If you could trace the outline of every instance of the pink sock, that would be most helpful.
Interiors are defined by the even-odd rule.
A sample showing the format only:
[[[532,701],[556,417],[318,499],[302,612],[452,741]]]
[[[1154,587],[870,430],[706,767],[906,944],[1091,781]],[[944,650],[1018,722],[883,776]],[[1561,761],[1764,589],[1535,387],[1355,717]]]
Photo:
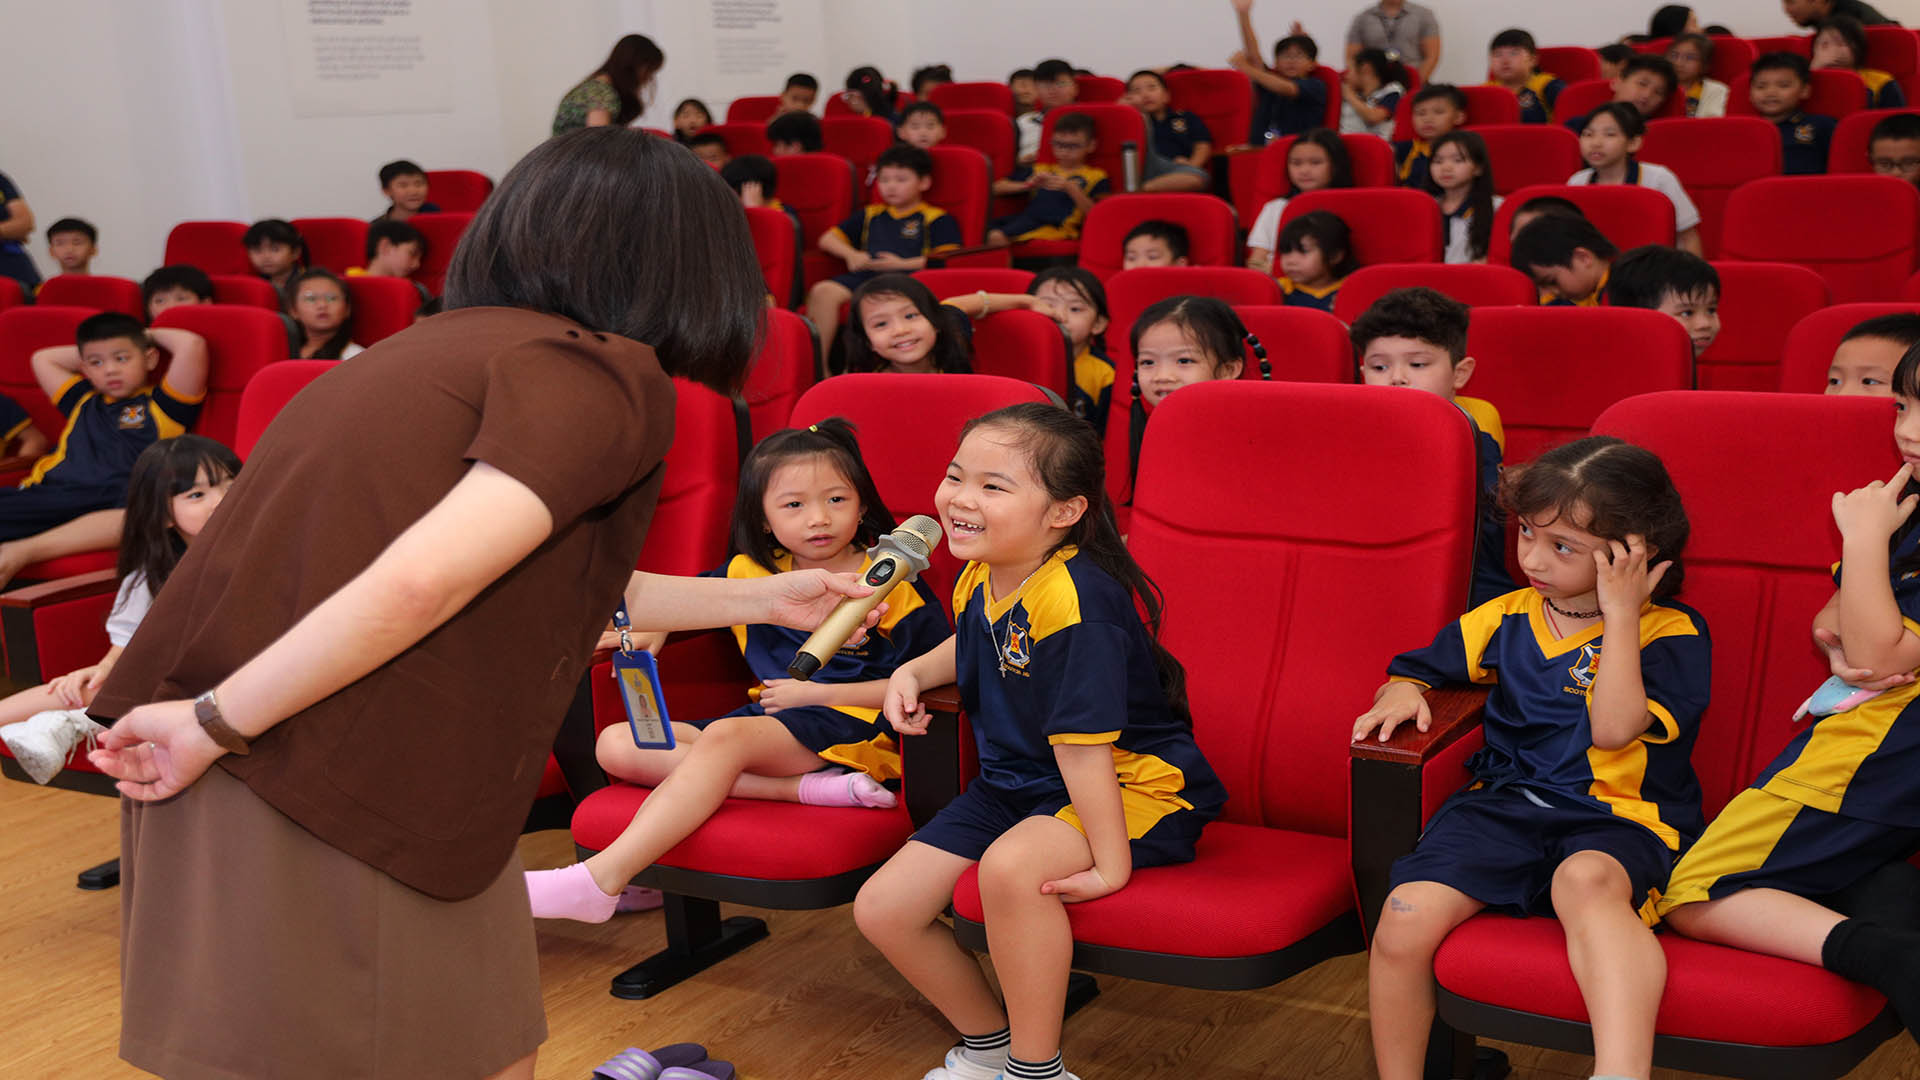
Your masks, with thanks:
[[[584,863],[577,863],[560,869],[525,872],[532,915],[538,918],[563,918],[590,923],[606,922],[614,913],[619,897],[607,894],[600,889]]]
[[[848,807],[893,808],[898,802],[893,793],[864,773],[840,770],[835,766],[801,776],[798,793],[800,802],[807,805]]]

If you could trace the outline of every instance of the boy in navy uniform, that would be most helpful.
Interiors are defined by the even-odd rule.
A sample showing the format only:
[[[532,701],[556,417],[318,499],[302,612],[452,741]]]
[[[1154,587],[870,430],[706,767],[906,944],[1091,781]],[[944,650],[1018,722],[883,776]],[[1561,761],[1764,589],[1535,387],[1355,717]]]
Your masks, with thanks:
[[[1779,128],[1783,144],[1782,175],[1824,174],[1827,170],[1829,147],[1836,122],[1833,117],[1803,112],[1802,106],[1811,94],[1811,69],[1808,58],[1782,51],[1761,55],[1750,68],[1750,98],[1756,113]]]
[[[1105,196],[1109,189],[1107,173],[1086,163],[1096,145],[1094,120],[1082,112],[1062,116],[1052,131],[1053,161],[1020,166],[1010,177],[994,182],[993,193],[998,196],[1029,195],[1029,203],[1022,213],[990,222],[987,241],[991,246],[1005,246],[1024,239],[1077,239],[1080,225],[1095,200]]]
[[[1469,416],[1475,425],[1479,488],[1477,499],[1478,529],[1469,602],[1475,607],[1514,590],[1515,583],[1505,563],[1504,516],[1498,507],[1498,486],[1504,451],[1504,430],[1497,408],[1485,400],[1458,394],[1471,378],[1476,362],[1466,353],[1470,311],[1467,305],[1427,287],[1390,290],[1354,322],[1349,335],[1359,360],[1365,386],[1406,386],[1446,397]]]
[[[1920,186],[1920,115],[1909,113],[1894,113],[1878,121],[1871,132],[1868,151],[1870,166],[1875,174],[1893,176]]]
[[[823,148],[823,130],[818,118],[805,111],[791,111],[778,114],[767,123],[765,133],[769,143],[771,156],[821,152]]]
[[[914,271],[928,266],[929,258],[960,248],[963,239],[956,219],[921,200],[932,181],[932,158],[926,150],[899,144],[882,153],[877,160],[877,188],[881,201],[865,207],[821,236],[817,244],[822,252],[847,262],[848,272],[814,285],[807,298],[807,313],[818,328],[823,342],[833,342],[841,306],[851,300],[854,290],[879,273]]]
[[[90,262],[97,254],[97,229],[91,224],[79,218],[64,218],[57,221],[46,230],[50,256],[59,267],[59,274],[90,274]]]
[[[385,220],[403,221],[417,213],[438,213],[442,208],[428,200],[429,180],[424,168],[409,160],[402,159],[388,163],[381,168],[378,175],[382,191],[391,201],[387,210],[373,220],[377,222]]]
[[[1536,218],[1513,236],[1509,264],[1534,280],[1541,290],[1538,302],[1543,306],[1599,306],[1603,301],[1617,249],[1588,219],[1550,212]]]
[[[1254,85],[1256,97],[1248,141],[1257,147],[1284,136],[1293,135],[1328,124],[1329,87],[1315,76],[1318,48],[1311,36],[1295,32],[1277,41],[1273,50],[1274,62],[1271,69],[1262,63],[1258,38],[1251,24],[1251,0],[1234,0],[1243,47],[1231,56],[1228,64],[1247,75]]]
[[[1680,90],[1677,71],[1664,56],[1638,54],[1624,63],[1618,76],[1612,79],[1613,101],[1633,104],[1644,118],[1652,119],[1661,112],[1670,98]],[[1578,136],[1584,131],[1589,114],[1583,114],[1566,120],[1564,124]]]
[[[1501,86],[1514,93],[1520,106],[1520,120],[1524,123],[1545,123],[1549,121],[1553,105],[1565,83],[1554,75],[1537,71],[1537,48],[1532,35],[1523,29],[1507,29],[1492,38],[1489,51],[1489,85]]]
[[[1434,83],[1425,86],[1412,96],[1411,117],[1414,139],[1393,142],[1397,178],[1401,185],[1427,190],[1429,183],[1432,143],[1465,122],[1467,101],[1463,92],[1452,84]]]
[[[101,313],[82,321],[77,332],[77,346],[40,349],[30,362],[39,385],[68,420],[52,452],[41,458],[18,489],[0,489],[0,540],[19,542],[93,512],[123,507],[132,465],[141,452],[155,441],[184,433],[198,417],[206,386],[207,352],[203,338],[187,330],[163,328],[145,330],[137,319],[118,313]],[[156,342],[173,354],[170,370],[157,388],[147,383],[159,359]],[[36,552],[42,558],[74,552]]]

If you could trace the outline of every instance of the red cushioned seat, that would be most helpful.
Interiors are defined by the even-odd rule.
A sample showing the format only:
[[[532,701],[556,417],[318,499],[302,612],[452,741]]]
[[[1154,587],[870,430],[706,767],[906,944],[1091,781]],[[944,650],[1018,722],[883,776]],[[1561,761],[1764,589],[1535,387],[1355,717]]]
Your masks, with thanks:
[[[340,361],[324,360],[286,359],[270,365],[255,373],[242,390],[231,449],[244,461],[282,408],[312,381],[333,368]]]
[[[1438,202],[1427,193],[1404,188],[1316,190],[1290,199],[1281,217],[1282,225],[1312,211],[1326,210],[1341,218],[1349,228],[1357,266],[1379,263],[1441,262],[1443,252],[1443,231]]]
[[[1567,199],[1579,205],[1588,218],[1621,252],[1645,244],[1673,245],[1675,238],[1675,220],[1670,200],[1654,189],[1627,185],[1590,185],[1570,186],[1540,185],[1521,188],[1509,194],[1496,213],[1489,244],[1488,263],[1509,265],[1511,221],[1518,208],[1532,198],[1549,195]]]
[[[1234,305],[1234,310],[1250,333],[1259,339],[1268,353],[1273,382],[1350,383],[1355,381],[1355,361],[1346,325],[1332,315],[1312,308],[1275,305]],[[1256,359],[1249,350],[1240,379],[1258,381],[1261,377]],[[1130,406],[1131,374],[1127,374]]]
[[[1546,46],[1536,49],[1538,70],[1550,73],[1568,83],[1600,79],[1602,70],[1598,54],[1593,48],[1575,46]]]
[[[1901,26],[1867,26],[1868,47],[1863,67],[1888,72],[1900,86],[1909,102],[1920,100],[1920,34]]]
[[[1810,58],[1814,33],[1754,37],[1746,39],[1753,47],[1757,55],[1763,55],[1770,52],[1783,51]]]
[[[277,313],[282,312],[283,306],[280,294],[272,285],[263,279],[250,274],[222,274],[209,276],[213,287],[213,299],[215,303],[256,307]]]
[[[306,241],[309,265],[329,270],[338,275],[344,275],[348,268],[365,266],[368,222],[356,218],[327,217],[323,218],[294,218],[291,223]]]
[[[0,312],[12,307],[23,306],[26,302],[25,293],[19,282],[12,278],[0,278]]]
[[[1342,75],[1340,71],[1323,64],[1317,64],[1310,75],[1326,87],[1328,106],[1324,126],[1338,132],[1343,99],[1342,90]],[[1410,94],[1418,89],[1409,87]],[[1409,75],[1416,74],[1410,70]]]
[[[1522,187],[1541,184],[1560,185],[1584,166],[1580,153],[1578,137],[1561,124],[1515,124],[1473,127],[1486,144],[1496,193],[1503,197]]]
[[[140,283],[126,278],[101,275],[61,274],[47,279],[42,283],[36,296],[36,303],[54,306],[82,307],[125,314],[145,322],[145,314]]]
[[[782,99],[780,95],[754,95],[734,99],[728,106],[724,119],[727,124],[755,124],[763,126],[777,114]]]
[[[1555,102],[1552,122],[1564,125],[1573,119],[1590,113],[1597,108],[1614,100],[1614,93],[1609,79],[1594,79],[1568,83],[1562,90]],[[1685,94],[1675,93],[1669,97],[1655,118],[1685,118]]]
[[[731,157],[752,154],[771,156],[771,144],[766,135],[766,122],[733,122],[727,122],[702,128],[697,134],[715,133],[721,136]]]
[[[655,865],[697,873],[772,882],[806,882],[875,868],[893,854],[914,830],[903,807],[885,812],[862,808],[813,807],[773,801],[729,798],[703,826],[660,858]],[[617,836],[652,791],[618,782],[583,799],[572,820],[573,840],[584,849],[601,850]]]
[[[179,223],[169,231],[163,255],[163,265],[185,264],[194,266],[209,274],[251,274],[252,270],[242,239],[248,227],[246,223],[231,221],[188,221]]]
[[[1824,280],[1808,269],[1790,264],[1724,262],[1715,265],[1721,283],[1719,305],[1723,328],[1713,344],[1697,358],[1696,383],[1700,389],[1770,391],[1779,387],[1782,346],[1792,328],[1804,317],[1826,306],[1829,294]]]
[[[110,561],[107,566],[11,589],[0,595],[0,633],[4,634],[8,678],[19,687],[34,686],[77,669],[97,663],[110,647],[104,624],[117,591],[118,581]],[[77,748],[50,786],[117,796],[114,785],[87,760],[85,746]],[[13,762],[10,754],[0,745],[0,768],[10,779],[28,780]]]
[[[1801,107],[1804,112],[1840,118],[1865,109],[1867,104],[1866,86],[1858,74],[1850,70],[1830,69],[1817,69],[1812,72],[1813,82],[1811,94]],[[1743,74],[1729,82],[1727,116],[1758,116],[1750,97],[1750,76]]]
[[[1776,175],[1781,168],[1782,144],[1777,128],[1756,116],[1660,120],[1649,123],[1639,158],[1671,168],[1700,212],[1699,234],[1706,257],[1715,258],[1721,249],[1726,204],[1734,188],[1754,177]]]
[[[429,199],[444,212],[476,212],[495,186],[491,178],[475,170],[451,169],[447,170],[428,170],[426,174],[429,187]]]
[[[58,439],[65,427],[65,418],[43,392],[31,368],[31,353],[43,348],[75,345],[78,324],[98,312],[92,308],[37,304],[0,310],[0,393],[10,397],[27,411],[34,424],[50,441]]]
[[[1808,620],[1834,592],[1828,567],[1839,546],[1832,524],[1822,513],[1832,493],[1887,476],[1898,460],[1889,435],[1894,409],[1888,400],[1696,391],[1632,397],[1601,414],[1592,429],[1642,445],[1660,455],[1686,503],[1691,525],[1683,600],[1700,611],[1714,634],[1711,703],[1702,720],[1693,758],[1709,819],[1802,729],[1785,720],[1803,695],[1827,675],[1826,662],[1806,639]],[[1655,1065],[1726,1075],[1826,1078],[1844,1075],[1899,1027],[1877,994],[1816,968],[1667,934],[1659,938],[1669,966],[1656,1029]],[[1590,1038],[1559,928],[1552,920],[1479,917],[1457,929],[1435,956],[1441,1019],[1459,1031],[1577,1051]],[[1746,476],[1769,476],[1768,498],[1755,500]],[[1806,446],[1819,445],[1819,468],[1807,468]],[[1743,418],[1737,426],[1715,421],[1732,414]]]
[[[1831,174],[1869,173],[1873,171],[1869,158],[1871,132],[1883,120],[1893,114],[1920,114],[1920,105],[1905,108],[1881,110],[1865,110],[1844,116],[1836,126],[1830,143],[1827,172]]]
[[[1778,389],[1785,392],[1819,394],[1824,393],[1833,356],[1842,338],[1852,327],[1865,320],[1891,314],[1920,314],[1920,301],[1905,300],[1837,304],[1808,313],[1794,323],[1784,336],[1780,360]]]
[[[1920,231],[1920,193],[1913,185],[1893,177],[1846,175],[1769,177],[1753,180],[1735,190],[1727,202],[1721,259],[1789,262],[1807,266],[1827,280],[1835,303],[1896,299],[1907,277],[1916,270],[1916,233]]]
[[[801,222],[800,248],[802,253],[803,293],[815,283],[845,272],[845,265],[841,261],[819,251],[816,244],[820,236],[850,216],[854,207],[856,175],[850,162],[836,155],[817,153],[778,156],[772,159],[778,175],[778,194],[783,204],[795,211]]]
[[[842,91],[830,95],[824,103],[822,115],[828,117],[857,116],[848,100],[848,92]],[[894,94],[894,103],[892,111],[896,115],[908,105],[917,100],[909,91],[896,90]]]
[[[985,291],[989,293],[1025,293],[1034,278],[1033,272],[1009,267],[946,267],[927,269],[914,272],[913,276],[927,286],[937,300],[944,301],[951,298]]]
[[[798,226],[784,211],[761,207],[744,208],[750,235],[768,294],[780,308],[792,308],[802,299],[799,288],[801,239]]]
[[[430,295],[439,296],[443,289],[445,276],[461,237],[472,222],[473,214],[450,212],[416,214],[407,221],[421,232],[426,243],[426,248],[420,265],[411,278],[427,288]]]
[[[413,325],[423,301],[418,287],[412,279],[356,275],[345,279],[352,303],[353,340],[367,348]]]
[[[1421,637],[1463,607],[1472,546],[1475,474],[1472,428],[1460,411],[1435,395],[1393,389],[1272,383],[1208,382],[1183,389],[1157,411],[1145,434],[1128,547],[1166,595],[1162,642],[1185,662],[1195,736],[1230,795],[1222,818],[1203,832],[1192,863],[1138,870],[1125,889],[1094,902],[1066,906],[1075,937],[1074,967],[1172,983],[1221,989],[1262,987],[1357,945],[1345,865],[1347,818],[1341,804],[1351,711],[1328,702],[1365,699],[1396,639]],[[1220,566],[1256,564],[1276,570],[1235,580],[1235,603],[1261,617],[1237,622],[1232,635],[1219,634]],[[979,904],[969,877],[955,895],[956,929],[968,945],[983,944]],[[1192,469],[1192,461],[1275,462],[1310,458],[1325,467],[1309,469]],[[1374,603],[1383,560],[1402,571],[1394,605]]]
[[[792,312],[775,310],[771,312],[760,344],[749,366],[742,392],[748,410],[753,441],[757,443],[768,435],[787,426],[794,406],[804,391],[814,383],[818,366],[819,343],[814,327],[803,317]]]
[[[1708,35],[1713,44],[1713,55],[1706,73],[1708,77],[1727,83],[1747,73],[1760,52],[1754,41],[1730,35]],[[1672,38],[1660,38],[1646,41],[1628,43],[1635,51],[1656,55],[1664,55],[1671,43]],[[1806,49],[1801,49],[1801,55],[1807,55]]]
[[[1251,123],[1253,94],[1251,81],[1247,75],[1235,69],[1189,69],[1166,72],[1164,77],[1170,94],[1173,108],[1200,116],[1212,136],[1212,148],[1215,156],[1228,147],[1245,145]]]
[[[869,116],[829,115],[821,124],[824,151],[847,158],[853,164],[856,176],[863,184],[871,172],[879,155],[895,143],[893,127],[885,120]]]
[[[1465,127],[1475,128],[1491,125],[1512,125],[1521,123],[1518,99],[1511,91],[1499,86],[1467,85],[1457,87],[1467,98]],[[1395,111],[1392,138],[1395,142],[1413,139],[1411,108],[1414,93],[1410,90],[1402,95]]]
[[[1012,118],[1002,111],[957,107],[945,114],[947,136],[942,145],[972,147],[988,157],[992,178],[1006,178],[1014,170],[1017,148],[1017,135]],[[935,88],[940,90],[956,84]]]
[[[975,373],[1012,378],[1042,387],[1064,398],[1067,394],[1073,358],[1070,354],[1070,342],[1060,324],[1048,315],[1028,310],[997,311],[974,323],[973,338],[974,357],[972,367]]]
[[[1527,276],[1507,266],[1492,264],[1387,263],[1362,267],[1347,278],[1336,299],[1334,313],[1349,325],[1383,295],[1396,289],[1415,287],[1431,288],[1472,307],[1512,305],[1533,306],[1537,304],[1539,290]]]
[[[963,246],[976,246],[984,242],[991,198],[990,192],[993,175],[989,158],[973,147],[941,145],[931,149],[934,167],[932,182],[923,198],[953,217],[960,228]],[[1005,266],[1008,259],[1004,252],[994,252],[958,257],[962,265]]]
[[[1124,80],[1112,76],[1092,75],[1075,76],[1077,102],[1093,104],[1118,102],[1126,94],[1126,84]]]
[[[1267,202],[1287,194],[1291,188],[1286,169],[1287,156],[1297,137],[1287,136],[1273,141],[1263,148],[1233,155],[1229,164],[1229,179],[1236,215],[1242,228],[1250,228]],[[1391,145],[1375,136],[1364,134],[1341,135],[1342,145],[1347,149],[1355,187],[1394,187],[1397,181]]]
[[[1079,265],[1105,281],[1121,270],[1125,236],[1135,226],[1147,220],[1162,220],[1183,226],[1188,231],[1190,266],[1236,266],[1235,221],[1232,206],[1211,194],[1134,193],[1114,195],[1097,203],[1088,213],[1082,227]]]
[[[1011,118],[1014,108],[1014,100],[1010,87],[1003,83],[995,82],[972,81],[944,83],[929,89],[927,99],[946,113],[964,110],[977,110],[999,112]]]
[[[206,339],[208,358],[206,395],[192,431],[231,446],[235,441],[242,390],[258,371],[288,358],[285,325],[278,316],[254,307],[216,305],[179,305],[163,311],[153,325],[189,330]]]

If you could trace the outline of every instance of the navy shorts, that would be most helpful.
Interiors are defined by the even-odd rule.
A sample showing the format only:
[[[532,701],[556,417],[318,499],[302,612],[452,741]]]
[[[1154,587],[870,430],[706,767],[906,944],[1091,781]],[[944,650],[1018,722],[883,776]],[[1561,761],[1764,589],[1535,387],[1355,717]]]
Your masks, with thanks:
[[[1038,796],[1021,799],[990,787],[977,779],[910,838],[969,860],[978,861],[992,843],[1027,817],[1054,816],[1081,828],[1064,786]],[[1122,786],[1122,797],[1129,833],[1132,862],[1135,868],[1191,862],[1200,830],[1215,815],[1149,796]]]
[[[801,744],[827,761],[866,773],[882,783],[901,776],[899,753],[890,726],[882,720],[873,723],[826,706],[806,706],[782,709],[771,717],[786,728]],[[761,705],[753,703],[729,713],[727,717],[769,715]],[[721,717],[690,721],[691,726],[703,730]]]
[[[29,488],[0,488],[0,541],[15,540],[41,533],[94,511],[124,507],[126,502],[125,485],[114,487],[79,486],[55,483],[41,483]]]
[[[860,286],[878,275],[879,271],[851,271],[833,277],[829,280],[844,287],[850,291],[857,291]]]
[[[1451,887],[1497,911],[1518,916],[1552,916],[1551,881],[1560,864],[1575,853],[1594,850],[1612,857],[1627,870],[1636,908],[1650,918],[1650,902],[1665,886],[1676,855],[1657,835],[1639,824],[1596,809],[1574,806],[1539,807],[1517,788],[1466,790],[1451,797],[1434,815],[1413,852],[1396,860],[1390,872],[1390,890],[1408,882],[1431,881]]]

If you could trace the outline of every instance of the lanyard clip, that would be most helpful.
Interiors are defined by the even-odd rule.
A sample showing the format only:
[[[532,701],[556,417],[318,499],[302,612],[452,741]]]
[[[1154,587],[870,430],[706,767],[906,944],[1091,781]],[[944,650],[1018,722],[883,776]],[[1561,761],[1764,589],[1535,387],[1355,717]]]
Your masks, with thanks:
[[[631,654],[633,650],[631,639],[631,621],[623,598],[618,605],[613,617],[614,626],[619,636],[620,648],[623,653]]]

